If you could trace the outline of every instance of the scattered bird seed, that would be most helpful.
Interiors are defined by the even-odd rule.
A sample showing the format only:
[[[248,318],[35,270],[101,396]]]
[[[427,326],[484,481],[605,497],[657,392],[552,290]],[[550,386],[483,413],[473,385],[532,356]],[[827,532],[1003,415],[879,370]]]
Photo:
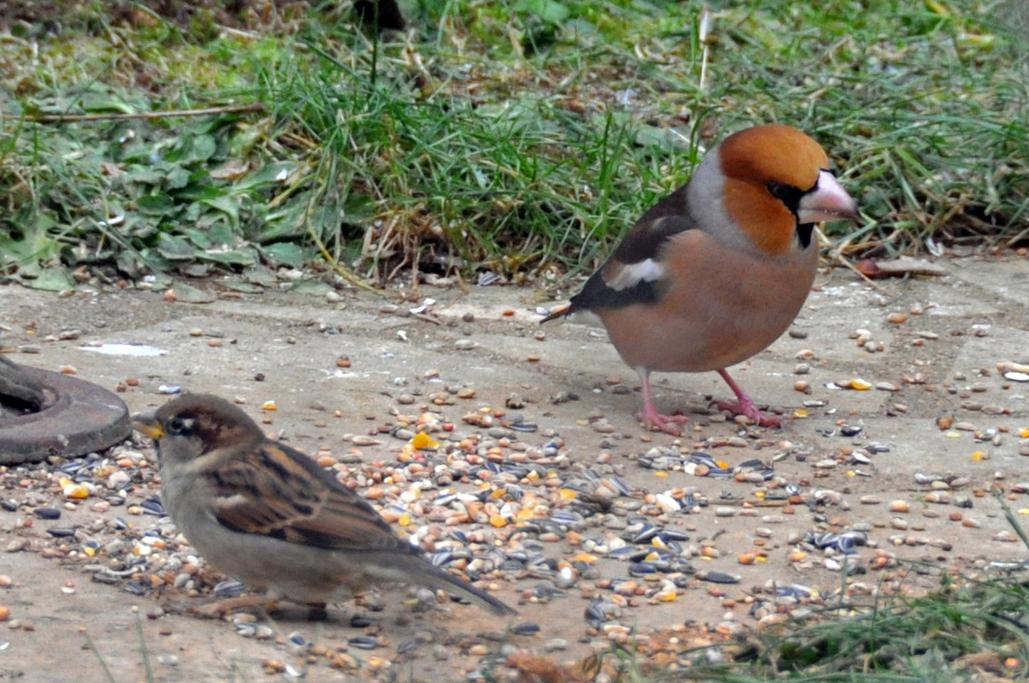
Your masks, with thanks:
[[[738,583],[743,579],[739,575],[731,574],[719,571],[708,571],[706,572],[699,572],[697,576],[700,580],[719,584],[734,584]]]
[[[369,636],[358,636],[351,638],[347,641],[348,645],[359,649],[370,650],[380,647],[380,643],[376,638]]]

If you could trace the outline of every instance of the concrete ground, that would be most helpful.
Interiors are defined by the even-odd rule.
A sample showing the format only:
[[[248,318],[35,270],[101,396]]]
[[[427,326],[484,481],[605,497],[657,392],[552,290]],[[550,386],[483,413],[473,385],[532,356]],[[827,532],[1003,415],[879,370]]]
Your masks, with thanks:
[[[989,489],[997,486],[1024,525],[1029,519],[1029,384],[997,370],[1000,362],[1029,363],[1029,261],[1014,258],[945,260],[946,277],[879,281],[872,287],[844,269],[824,273],[789,335],[734,371],[735,378],[758,401],[784,414],[783,430],[748,429],[707,411],[707,397],[727,398],[727,389],[715,374],[658,376],[658,406],[687,409],[691,422],[681,439],[643,431],[632,417],[639,403],[638,381],[598,330],[575,324],[538,325],[538,292],[510,287],[421,288],[421,297],[434,299],[418,317],[407,313],[415,304],[364,294],[235,293],[215,279],[199,285],[215,299],[202,305],[172,301],[158,292],[84,286],[65,297],[12,286],[0,287],[0,346],[13,361],[53,370],[72,365],[77,376],[121,393],[131,411],[153,408],[167,399],[158,388],[169,385],[236,398],[256,417],[265,401],[276,401],[277,411],[265,414],[265,427],[307,453],[322,451],[355,463],[394,459],[405,442],[379,433],[371,444],[357,437],[395,424],[394,413],[414,414],[447,386],[473,389],[435,409],[465,434],[484,430],[461,420],[481,407],[500,408],[515,393],[526,403],[518,411],[540,431],[514,435],[534,448],[560,439],[567,473],[596,465],[620,477],[646,506],[655,494],[681,487],[712,503],[690,515],[654,516],[689,533],[694,567],[741,575],[738,585],[692,582],[671,602],[632,600],[620,622],[645,631],[683,625],[753,624],[752,597],[771,580],[833,591],[842,582],[833,557],[802,550],[798,537],[811,530],[867,529],[870,543],[858,553],[870,572],[852,579],[874,588],[886,572],[898,577],[904,559],[961,572],[988,572],[992,562],[1027,558]],[[378,614],[381,647],[370,653],[346,644],[367,630],[348,623],[357,608],[345,603],[330,622],[275,621],[273,638],[239,636],[233,624],[162,612],[157,598],[92,581],[87,561],[45,533],[56,525],[98,529],[119,514],[137,531],[158,526],[158,518],[64,500],[60,485],[37,486],[45,466],[0,468],[0,498],[18,502],[17,511],[0,510],[0,575],[11,579],[0,599],[0,680],[67,681],[159,681],[256,680],[299,673],[314,681],[382,676],[406,680],[463,680],[482,660],[523,650],[573,662],[598,647],[605,634],[589,630],[582,616],[590,596],[605,593],[603,578],[627,578],[625,562],[601,559],[589,580],[545,604],[524,601],[539,580],[526,575],[499,582],[496,594],[521,612],[515,621],[540,624],[537,634],[503,636],[506,625],[472,607],[455,605],[413,615],[395,601]],[[755,458],[772,465],[781,482],[796,487],[797,500],[763,508],[754,483],[642,466],[657,446],[688,454],[702,450],[731,465]],[[285,640],[290,632],[355,659],[360,669],[340,670]],[[164,351],[158,356],[103,355],[88,348],[113,343],[144,344]],[[548,546],[554,558],[573,557],[578,550],[566,537]],[[46,504],[62,509],[60,521],[38,519],[31,510]],[[152,473],[130,495],[129,505],[154,493]],[[908,582],[917,590],[939,584],[931,574]],[[871,383],[868,391],[837,388],[854,380]],[[406,597],[405,589],[394,587],[381,595]],[[603,530],[589,527],[581,536],[600,536]],[[415,642],[404,654],[396,646]]]

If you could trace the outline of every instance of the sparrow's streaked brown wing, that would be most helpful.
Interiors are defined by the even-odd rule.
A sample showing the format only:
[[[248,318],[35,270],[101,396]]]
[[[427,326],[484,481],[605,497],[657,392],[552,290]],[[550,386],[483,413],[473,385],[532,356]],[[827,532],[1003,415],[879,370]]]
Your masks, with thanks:
[[[218,494],[214,507],[216,519],[227,528],[240,532],[267,536],[293,543],[335,550],[355,551],[366,550],[389,550],[406,553],[418,553],[412,545],[394,536],[390,527],[369,504],[322,469],[307,456],[282,444],[267,442],[243,456],[230,459],[208,475]]]

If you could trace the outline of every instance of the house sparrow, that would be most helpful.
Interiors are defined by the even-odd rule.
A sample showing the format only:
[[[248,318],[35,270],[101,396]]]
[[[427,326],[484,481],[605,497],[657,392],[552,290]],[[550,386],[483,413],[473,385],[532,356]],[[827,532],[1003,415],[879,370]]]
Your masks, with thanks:
[[[364,500],[303,453],[265,437],[258,425],[236,405],[213,395],[189,394],[169,401],[152,414],[133,416],[133,427],[157,441],[163,505],[188,541],[212,564],[254,588],[267,590],[268,601],[285,599],[323,608],[325,603],[381,582],[402,582],[443,589],[501,615],[514,613],[506,604],[431,564],[414,546],[394,535],[388,523]]]
[[[788,125],[764,125],[731,134],[704,158],[689,182],[651,208],[635,224],[605,264],[591,276],[569,305],[548,315],[542,322],[584,310],[598,315],[622,359],[640,374],[644,406],[639,417],[646,427],[677,435],[686,417],[661,415],[655,407],[649,373],[717,371],[737,397],[736,402],[718,404],[720,409],[743,415],[762,426],[778,426],[778,419],[763,415],[725,369],[764,350],[788,328],[806,299],[816,272],[818,249],[812,234],[816,223],[837,218],[858,219],[857,205],[832,175],[826,153],[813,139]]]

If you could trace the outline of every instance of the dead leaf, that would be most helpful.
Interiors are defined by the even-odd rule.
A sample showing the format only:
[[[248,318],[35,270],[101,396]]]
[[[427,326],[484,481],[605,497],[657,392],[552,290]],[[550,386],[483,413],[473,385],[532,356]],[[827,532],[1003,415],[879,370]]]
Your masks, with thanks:
[[[591,657],[576,665],[561,665],[546,657],[524,653],[516,653],[508,657],[505,662],[506,666],[518,672],[517,683],[589,683],[595,679],[598,672],[596,664]],[[601,662],[601,668],[606,670],[612,667]],[[613,669],[607,673],[614,673]]]
[[[210,171],[210,176],[217,179],[234,181],[245,175],[250,169],[249,161],[236,159],[230,159],[220,166]]]
[[[986,671],[998,674],[1003,672],[1003,666],[1000,657],[996,652],[988,651],[983,651],[966,655],[954,660],[954,668],[959,671],[972,669],[980,671]]]
[[[187,303],[200,304],[210,303],[215,301],[215,296],[209,293],[187,284],[180,282],[175,285],[174,290],[170,289],[165,294],[165,299]]]

